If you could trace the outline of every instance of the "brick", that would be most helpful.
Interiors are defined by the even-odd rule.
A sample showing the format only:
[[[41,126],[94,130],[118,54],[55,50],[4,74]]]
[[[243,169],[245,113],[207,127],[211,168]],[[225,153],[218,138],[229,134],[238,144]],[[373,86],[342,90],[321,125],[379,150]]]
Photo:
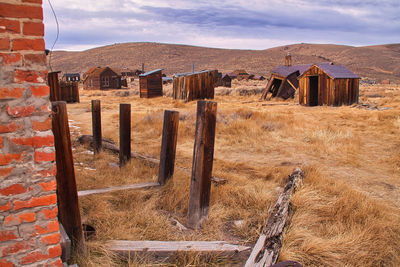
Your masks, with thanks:
[[[34,131],[44,131],[51,130],[52,128],[52,121],[50,117],[43,121],[33,121],[32,123],[32,127]],[[1,133],[1,129],[0,127],[0,131]]]
[[[44,215],[43,216],[47,219],[52,219],[57,217],[58,213],[58,209],[59,208],[55,207],[52,209],[45,209],[38,212],[38,214]]]
[[[0,99],[12,99],[21,98],[25,89],[23,88],[0,88]]]
[[[8,203],[4,205],[0,205],[0,212],[2,212],[7,211],[11,209],[11,204],[9,201]]]
[[[17,231],[15,230],[7,230],[5,231],[0,231],[0,242],[5,241],[17,239]]]
[[[40,51],[44,51],[45,47],[45,44],[43,39],[16,39],[12,40],[12,50],[15,51],[27,50]]]
[[[43,227],[40,225],[36,225],[35,227],[36,233],[41,235],[55,232],[59,231],[59,225],[58,220],[53,220],[55,221],[50,221],[47,225]]]
[[[18,241],[8,245],[1,249],[0,256],[0,257],[3,256],[4,257],[9,255],[18,253],[31,249],[33,246],[33,242],[23,241]],[[0,266],[4,266],[2,265],[0,264]]]
[[[0,195],[8,196],[11,195],[15,195],[23,193],[24,193],[28,190],[25,187],[20,184],[14,184],[12,185],[2,189],[0,189]]]
[[[55,161],[55,152],[47,152],[35,151],[34,156],[35,162],[37,163],[51,161]]]
[[[36,221],[36,214],[31,212],[26,212],[28,213],[16,214],[10,215],[5,217],[4,220],[4,226],[9,226],[18,225],[24,222],[26,222],[28,223]]]
[[[6,32],[10,33],[19,34],[20,32],[20,22],[16,20],[0,19],[0,26],[2,26],[6,28],[4,29],[0,29],[0,33],[4,33]]]
[[[43,192],[44,191],[52,191],[56,190],[57,186],[57,183],[55,179],[49,182],[42,182],[38,184],[42,187]],[[57,212],[57,210],[54,211]]]
[[[33,106],[19,106],[13,107],[7,106],[6,110],[9,115],[15,118],[20,117],[26,117],[30,115],[35,111],[35,107]]]
[[[56,165],[55,165],[51,168],[53,169],[46,170],[42,170],[37,172],[37,174],[41,176],[42,177],[44,177],[55,176],[57,172]]]
[[[44,78],[46,76],[46,72],[42,71],[42,72],[22,70],[16,70],[15,73],[14,78],[14,82],[17,83],[27,83],[25,82],[34,83],[42,83],[45,81]]]
[[[49,87],[47,86],[32,86],[31,89],[33,95],[37,97],[48,96],[50,92]]]
[[[57,198],[56,194],[50,194],[52,195],[48,195],[39,197],[34,197],[26,201],[16,200],[13,202],[14,206],[14,210],[19,210],[17,209],[36,207],[41,206],[45,206],[52,205],[57,203]]]
[[[3,60],[0,60],[3,66],[21,66],[22,64],[22,55],[19,53],[0,53],[0,58]]]
[[[49,235],[42,238],[41,241],[43,244],[50,245],[57,244],[59,243],[61,238],[60,237],[60,233],[55,233],[50,235]]]
[[[16,4],[0,3],[0,17],[19,18],[41,19],[43,19],[43,14],[42,7],[40,6],[36,6],[20,5]]]
[[[24,57],[24,62],[25,66],[31,66],[35,64],[45,65],[47,61],[46,62],[46,57],[44,53],[40,53],[42,54],[25,54]]]
[[[4,139],[3,137],[0,137],[0,149],[4,148],[3,147]]]
[[[0,154],[0,166],[2,165],[6,165],[10,164],[13,160],[20,161],[22,156],[22,154]]]
[[[29,264],[44,260],[49,258],[50,257],[46,254],[41,253],[41,252],[36,251],[28,254],[23,257],[22,257],[20,262],[22,265]]]
[[[0,177],[3,177],[4,178],[11,174],[11,173],[13,169],[14,168],[0,168]],[[0,210],[1,212],[1,208]]]
[[[23,27],[23,33],[24,35],[39,36],[43,36],[44,34],[44,26],[42,22],[38,23],[34,22],[24,22]]]
[[[21,126],[16,124],[13,121],[12,123],[3,125],[0,125],[0,133],[5,133],[14,132],[20,128],[21,128]]]
[[[11,262],[5,259],[0,259],[0,266],[3,267],[14,267],[15,265]]]
[[[51,135],[47,136],[37,136],[25,138],[13,138],[9,140],[15,144],[20,145],[31,146],[37,148],[48,146],[54,146],[54,137]]]
[[[8,38],[0,38],[0,50],[10,50],[10,39]]]
[[[45,267],[54,267],[54,266],[58,267],[62,267],[64,266],[61,260],[62,259],[58,259],[55,261],[45,265]]]

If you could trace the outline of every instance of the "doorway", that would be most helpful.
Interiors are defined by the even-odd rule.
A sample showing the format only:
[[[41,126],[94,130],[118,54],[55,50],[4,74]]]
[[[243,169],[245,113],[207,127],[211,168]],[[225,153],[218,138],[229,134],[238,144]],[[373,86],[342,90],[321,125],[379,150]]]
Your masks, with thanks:
[[[309,106],[317,106],[318,104],[318,100],[319,82],[319,77],[317,76],[310,76],[309,79]]]

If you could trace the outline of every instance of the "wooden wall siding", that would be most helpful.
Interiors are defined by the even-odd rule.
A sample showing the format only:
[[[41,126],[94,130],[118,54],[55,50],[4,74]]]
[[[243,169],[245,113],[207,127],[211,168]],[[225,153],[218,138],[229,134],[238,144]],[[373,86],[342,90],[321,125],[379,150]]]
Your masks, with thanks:
[[[202,72],[196,73],[179,76],[174,76],[173,83],[173,99],[182,99],[186,101],[190,101],[198,99],[214,99],[215,71],[204,71]]]
[[[121,87],[121,80],[120,76],[116,75],[111,69],[107,69],[101,73],[100,76],[100,89],[120,89]],[[101,82],[103,78],[107,78],[108,76],[109,84],[108,86],[105,85]]]
[[[158,72],[153,73],[146,76],[139,76],[140,92],[140,97],[143,98],[149,98],[162,96],[162,71],[158,71]]]
[[[307,70],[299,80],[299,103],[303,105],[310,105],[310,93],[309,76],[319,76],[318,105],[328,105],[332,106],[349,105],[353,104],[358,102],[359,86],[359,79],[351,78],[339,78],[333,79],[326,73],[316,66],[312,66],[309,70]]]
[[[60,84],[61,97],[60,101],[66,101],[67,103],[71,103],[80,102],[79,99],[79,93],[78,82],[67,82],[61,81]]]

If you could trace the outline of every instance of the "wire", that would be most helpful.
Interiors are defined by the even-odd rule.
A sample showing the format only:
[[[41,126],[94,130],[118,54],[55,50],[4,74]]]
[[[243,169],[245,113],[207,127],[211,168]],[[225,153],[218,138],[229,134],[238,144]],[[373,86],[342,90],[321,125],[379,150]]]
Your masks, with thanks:
[[[59,25],[57,17],[53,7],[50,1],[51,0],[48,0],[48,2],[50,6],[56,22],[57,30],[56,38],[51,48],[50,52],[49,61],[49,66],[52,73],[52,69],[51,62],[52,54],[54,47],[58,40],[59,36]]]

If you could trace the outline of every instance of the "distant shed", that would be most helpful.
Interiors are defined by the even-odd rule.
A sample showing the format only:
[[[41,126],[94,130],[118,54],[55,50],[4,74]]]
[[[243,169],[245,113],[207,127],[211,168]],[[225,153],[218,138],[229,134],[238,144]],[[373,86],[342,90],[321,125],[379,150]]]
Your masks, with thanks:
[[[144,73],[139,75],[140,93],[140,98],[149,98],[162,96],[162,69],[157,69],[152,71]]]
[[[104,90],[107,89],[120,89],[121,87],[121,76],[116,73],[115,71],[108,67],[102,67],[104,68],[96,67],[95,67],[86,72],[83,77],[84,77],[83,82],[83,88],[86,89]]]
[[[271,93],[272,97],[280,97],[284,99],[293,98],[298,87],[298,77],[303,74],[306,70],[312,66],[312,64],[308,64],[306,65],[282,66],[280,66],[272,70],[271,73],[270,79],[267,85],[262,94],[261,98],[262,100],[266,99],[268,93]]]
[[[231,85],[231,82],[232,80],[228,74],[224,74],[222,77],[221,82],[222,80],[222,86],[227,87],[229,87],[230,89]]]
[[[190,101],[198,99],[214,99],[215,78],[217,71],[213,70],[205,70],[200,72],[184,73],[174,74],[173,79],[173,99],[182,99],[186,101]]]
[[[65,73],[63,76],[63,80],[69,82],[79,82],[80,80],[80,74],[78,73]]]
[[[360,77],[341,65],[335,65],[331,63],[321,63],[319,64],[315,64],[311,66],[298,77],[299,83],[299,103],[307,106],[328,105],[332,106],[349,105],[358,102],[359,92],[359,83]]]
[[[244,79],[248,80],[250,75],[246,70],[242,69],[237,69],[239,70],[235,70],[234,72],[236,75],[236,79],[239,81]]]

